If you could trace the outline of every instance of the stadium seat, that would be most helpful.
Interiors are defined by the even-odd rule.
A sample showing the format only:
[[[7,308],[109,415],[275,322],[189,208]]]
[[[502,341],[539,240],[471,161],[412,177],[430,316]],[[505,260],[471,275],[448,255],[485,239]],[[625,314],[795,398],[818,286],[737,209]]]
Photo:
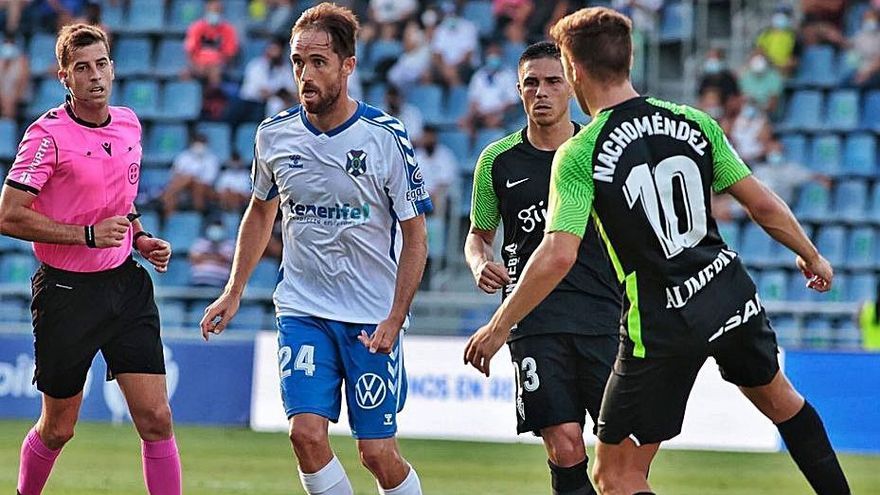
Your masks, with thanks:
[[[806,287],[806,280],[800,272],[793,272],[788,279],[788,287],[786,291],[787,300],[798,302],[810,301],[812,298],[812,294],[813,290]]]
[[[842,174],[869,177],[876,175],[876,165],[877,147],[874,135],[863,133],[857,134],[851,134],[846,137],[843,153]]]
[[[450,131],[443,131],[439,133],[438,138],[439,142],[449,147],[455,155],[458,160],[459,165],[462,170],[473,172],[475,163],[469,163],[468,160],[471,156],[470,144],[470,140],[467,134],[458,130],[452,130]]]
[[[725,243],[732,249],[739,252],[740,243],[739,241],[740,233],[740,224],[734,221],[718,221],[717,224],[719,232]]]
[[[263,37],[249,37],[242,41],[240,57],[243,66],[252,60],[263,55],[268,44],[269,40]]]
[[[186,148],[187,144],[187,129],[185,125],[181,124],[173,124],[157,123],[150,128],[147,137],[143,160],[146,162],[155,162],[167,164],[173,161],[177,154]]]
[[[786,134],[781,139],[784,155],[787,161],[803,165],[808,164],[807,147],[807,138],[802,134]]]
[[[769,235],[759,226],[753,223],[749,223],[742,229],[741,242],[741,252],[744,262],[751,265],[761,265],[771,263],[776,260],[772,257],[773,247],[773,242]]]
[[[378,40],[371,43],[368,47],[367,57],[369,66],[373,67],[384,60],[395,59],[399,57],[403,52],[403,46],[398,40]]]
[[[438,85],[418,85],[410,89],[406,96],[407,101],[411,104],[419,108],[426,123],[437,125],[441,124],[444,119],[443,98],[443,89]]]
[[[495,29],[495,17],[492,11],[492,2],[487,0],[469,0],[464,6],[462,13],[462,17],[475,23],[480,37],[487,38],[491,36]]]
[[[518,42],[506,41],[502,48],[502,55],[505,66],[512,67],[517,67],[521,55],[526,48],[526,44],[522,42]]]
[[[834,347],[840,349],[860,349],[862,345],[862,337],[861,332],[854,322],[850,321],[844,321],[833,327],[833,339]]]
[[[163,89],[162,105],[160,115],[165,118],[173,120],[193,120],[197,118],[201,112],[202,102],[202,91],[201,86],[198,82],[192,81],[174,81],[166,83]]]
[[[124,9],[126,2],[114,1],[101,1],[101,16],[102,22],[115,31],[122,29],[125,22],[125,14]]]
[[[691,21],[692,15],[689,3],[678,1],[672,1],[665,4],[661,10],[660,33],[660,40],[665,42],[680,41],[690,37],[691,31]]]
[[[365,97],[368,104],[381,109],[385,106],[385,96],[387,89],[387,85],[378,82],[376,83],[372,83],[365,92]]]
[[[846,274],[835,274],[831,289],[825,293],[820,293],[813,291],[811,295],[813,300],[821,302],[844,302],[848,301],[849,283],[849,276]]]
[[[880,183],[876,183],[872,189],[871,193],[871,197],[869,214],[869,218],[875,219],[880,218]]]
[[[771,316],[771,317],[771,325],[777,336],[779,345],[783,347],[795,347],[800,345],[800,331],[796,321],[793,317],[786,315]]]
[[[841,219],[849,221],[857,221],[862,219],[866,216],[868,201],[868,190],[867,183],[862,180],[846,180],[837,184],[834,190],[834,202],[836,215]]]
[[[489,144],[506,136],[506,132],[500,129],[481,129],[477,132],[474,147],[474,155],[478,154]]]
[[[835,175],[839,173],[841,169],[841,165],[842,147],[840,138],[836,135],[827,134],[814,137],[811,144],[810,160],[808,164],[811,169],[826,175]]]
[[[203,0],[172,0],[170,8],[170,23],[165,27],[169,30],[179,33],[185,32],[189,25],[202,16]]]
[[[458,86],[450,89],[447,95],[446,104],[446,108],[447,124],[456,125],[459,119],[465,115],[468,110],[469,101],[468,100],[467,88],[464,86]]]
[[[837,265],[843,262],[846,248],[846,238],[843,226],[824,226],[819,229],[818,235],[815,242],[818,249],[829,262],[833,265]]]
[[[113,49],[113,56],[115,63],[115,72],[117,77],[147,76],[151,75],[153,71],[152,56],[152,47],[149,39],[144,37],[122,37],[115,45]]]
[[[814,90],[802,90],[794,93],[787,105],[786,115],[784,119],[780,124],[778,130],[782,131],[801,130],[815,131],[821,129],[822,125],[823,107],[823,96],[821,92]]]
[[[264,259],[259,262],[258,263],[249,281],[248,286],[252,288],[265,289],[274,289],[278,281],[279,266],[278,262]]]
[[[157,33],[163,31],[165,27],[165,2],[150,0],[130,0],[127,19],[120,30],[126,32],[144,34]]]
[[[806,319],[803,331],[803,343],[809,347],[818,348],[827,348],[832,345],[833,337],[832,324],[830,320],[824,316],[820,315],[815,315]]]
[[[141,216],[139,219],[142,226],[145,230],[152,232],[160,232],[161,222],[158,214],[156,211],[150,210],[139,209]]]
[[[160,320],[163,327],[179,327],[184,326],[186,319],[186,311],[183,302],[165,299],[157,302],[160,315]],[[163,277],[165,274],[156,274],[157,277]]]
[[[162,287],[185,287],[189,285],[190,277],[190,265],[185,255],[183,256],[178,252],[176,257],[172,258],[165,273],[158,273],[151,269],[149,271],[153,279],[155,285]],[[172,241],[172,249],[179,249]],[[169,240],[166,236],[164,239]]]
[[[221,217],[227,238],[232,239],[236,239],[242,218],[242,214],[237,212],[222,212]]]
[[[157,82],[152,80],[128,80],[122,87],[122,104],[133,109],[141,120],[147,119],[151,119],[157,115],[157,111],[159,107],[159,86]]]
[[[238,126],[235,133],[235,149],[239,154],[244,162],[249,164],[254,159],[254,147],[256,130],[259,123],[255,122],[251,123],[243,123]]]
[[[877,279],[875,275],[861,273],[852,276],[850,283],[850,289],[848,293],[848,297],[850,301],[861,302],[872,300],[876,297]]]
[[[821,87],[831,87],[835,85],[839,82],[840,76],[837,70],[837,57],[833,47],[826,45],[814,45],[806,48],[801,55],[797,72],[792,82],[798,86]]]
[[[268,312],[261,304],[251,303],[246,303],[241,305],[233,320],[229,324],[230,328],[240,330],[255,331],[266,330],[270,322],[266,321],[271,319]]]
[[[0,300],[0,321],[4,322],[13,323],[28,322],[31,320],[29,304],[22,299],[14,298]]]
[[[29,104],[27,113],[29,117],[33,119],[49,110],[62,104],[67,93],[61,84],[54,78],[48,78],[40,81],[38,88],[34,97]]]
[[[30,242],[15,238],[10,236],[0,235],[0,253],[10,253],[14,252],[27,253],[31,251],[32,244]]]
[[[17,152],[17,146],[19,138],[16,123],[14,120],[8,119],[0,119],[0,160],[12,160],[15,156]]]
[[[873,268],[876,264],[874,254],[877,247],[876,233],[872,227],[860,227],[850,231],[847,241],[846,256],[846,266],[850,268],[859,269]]]
[[[142,168],[139,181],[138,195],[135,201],[139,204],[143,204],[155,199],[160,195],[165,188],[170,178],[170,168]]]
[[[9,254],[0,257],[0,284],[30,284],[30,279],[37,267],[37,262],[32,254]]]
[[[203,133],[207,137],[209,149],[223,162],[227,161],[230,156],[232,141],[232,136],[230,127],[227,123],[211,122],[200,122],[196,128],[197,132]]]
[[[857,90],[851,89],[845,89],[841,90],[837,90],[831,93],[828,100],[827,117],[827,127],[832,130],[839,131],[850,131],[856,129],[859,123],[859,94]]]
[[[163,238],[171,243],[176,252],[187,252],[195,240],[201,235],[202,229],[202,216],[199,212],[186,211],[182,211],[174,214],[167,218],[163,230]]]
[[[864,102],[862,114],[862,118],[860,127],[865,130],[880,132],[880,90],[875,90],[867,93]]]
[[[787,278],[787,273],[783,270],[772,270],[761,273],[760,282],[758,286],[761,299],[767,301],[779,301],[786,300]]]
[[[164,38],[160,43],[158,49],[155,73],[162,77],[176,77],[189,65],[184,51],[182,39],[173,38]]]
[[[56,37],[50,34],[44,33],[36,33],[32,37],[28,46],[28,58],[30,66],[31,74],[35,76],[55,76],[54,71],[57,70],[57,61],[55,55],[55,51]]]

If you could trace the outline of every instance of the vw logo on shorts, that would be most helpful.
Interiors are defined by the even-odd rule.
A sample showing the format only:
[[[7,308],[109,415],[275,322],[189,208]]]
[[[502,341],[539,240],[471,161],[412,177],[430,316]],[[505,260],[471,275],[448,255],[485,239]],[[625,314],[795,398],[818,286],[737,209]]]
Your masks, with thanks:
[[[358,405],[363,409],[372,409],[378,407],[384,401],[386,394],[386,386],[383,380],[380,376],[373,373],[365,373],[359,377],[355,385],[356,399]]]

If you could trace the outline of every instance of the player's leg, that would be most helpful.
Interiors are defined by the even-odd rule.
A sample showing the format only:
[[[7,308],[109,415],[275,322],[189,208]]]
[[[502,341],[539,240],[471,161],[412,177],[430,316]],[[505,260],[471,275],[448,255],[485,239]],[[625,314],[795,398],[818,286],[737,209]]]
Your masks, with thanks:
[[[633,495],[653,493],[646,478],[646,466],[650,466],[654,456],[659,448],[660,443],[637,445],[632,438],[627,438],[617,444],[607,444],[598,440],[596,447],[596,458],[593,470],[593,475],[596,485],[603,495]]]
[[[851,493],[849,487],[820,417],[815,410],[793,387],[779,368],[775,335],[765,315],[761,314],[751,321],[718,340],[717,347],[713,352],[724,379],[737,385],[745,396],[767,417],[776,425],[794,461],[815,491],[823,495],[839,495]]]
[[[350,425],[357,444],[362,463],[377,479],[380,493],[391,495],[421,495],[420,482],[416,471],[400,454],[395,437],[397,429],[396,419],[405,402],[407,388],[402,343],[402,333],[390,354],[372,353],[356,339],[362,330],[371,335],[375,330],[375,325],[358,325],[334,323],[345,369],[346,393]]]
[[[548,454],[548,463],[551,473],[551,483],[553,495],[593,495],[597,493],[590,482],[588,470],[588,460],[583,439],[583,430],[580,423],[570,422],[543,428],[539,430]]]
[[[35,426],[29,431],[21,446],[20,463],[18,482],[18,492],[22,495],[39,495],[43,488],[50,474],[55,461],[60,453],[63,446],[73,437],[83,395],[81,391],[73,397],[58,399],[43,394],[43,398],[41,415]]]
[[[281,317],[279,321],[279,371],[281,375],[281,392],[286,414],[290,421],[289,439],[298,462],[298,469],[302,485],[308,495],[351,495],[353,491],[344,469],[330,447],[327,430],[329,421],[337,421],[341,406],[342,368],[338,349],[325,319],[305,317]]]

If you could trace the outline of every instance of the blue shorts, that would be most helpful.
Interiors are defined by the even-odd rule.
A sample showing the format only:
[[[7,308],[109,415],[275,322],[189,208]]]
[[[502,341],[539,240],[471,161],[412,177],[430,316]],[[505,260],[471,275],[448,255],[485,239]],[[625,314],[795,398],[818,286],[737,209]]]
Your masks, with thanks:
[[[390,354],[372,353],[357,339],[363,329],[369,336],[375,331],[376,325],[353,324],[312,317],[296,317],[284,316],[278,319],[279,367],[282,399],[288,418],[301,413],[310,413],[322,416],[334,422],[338,421],[341,408],[341,386],[344,379],[349,421],[353,437],[360,439],[380,439],[394,436],[397,430],[396,415],[402,410],[406,396],[407,386],[401,342],[402,333]]]

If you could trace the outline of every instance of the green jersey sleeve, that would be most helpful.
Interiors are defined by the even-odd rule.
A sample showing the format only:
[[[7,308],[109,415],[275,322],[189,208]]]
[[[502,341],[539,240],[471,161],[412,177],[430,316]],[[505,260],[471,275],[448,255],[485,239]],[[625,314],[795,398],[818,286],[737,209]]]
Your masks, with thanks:
[[[548,213],[547,232],[567,232],[583,238],[593,205],[594,191],[592,157],[595,135],[579,135],[563,144],[557,151],[554,157],[551,175],[551,182],[548,203]]]
[[[492,167],[497,154],[489,148],[485,148],[479,156],[474,173],[471,212],[471,222],[474,228],[490,232],[498,227],[500,220],[499,202],[493,186]]]
[[[724,132],[716,121],[707,116],[699,121],[711,144],[713,164],[713,180],[712,187],[715,192],[721,192],[743,179],[752,173],[732,146]]]

